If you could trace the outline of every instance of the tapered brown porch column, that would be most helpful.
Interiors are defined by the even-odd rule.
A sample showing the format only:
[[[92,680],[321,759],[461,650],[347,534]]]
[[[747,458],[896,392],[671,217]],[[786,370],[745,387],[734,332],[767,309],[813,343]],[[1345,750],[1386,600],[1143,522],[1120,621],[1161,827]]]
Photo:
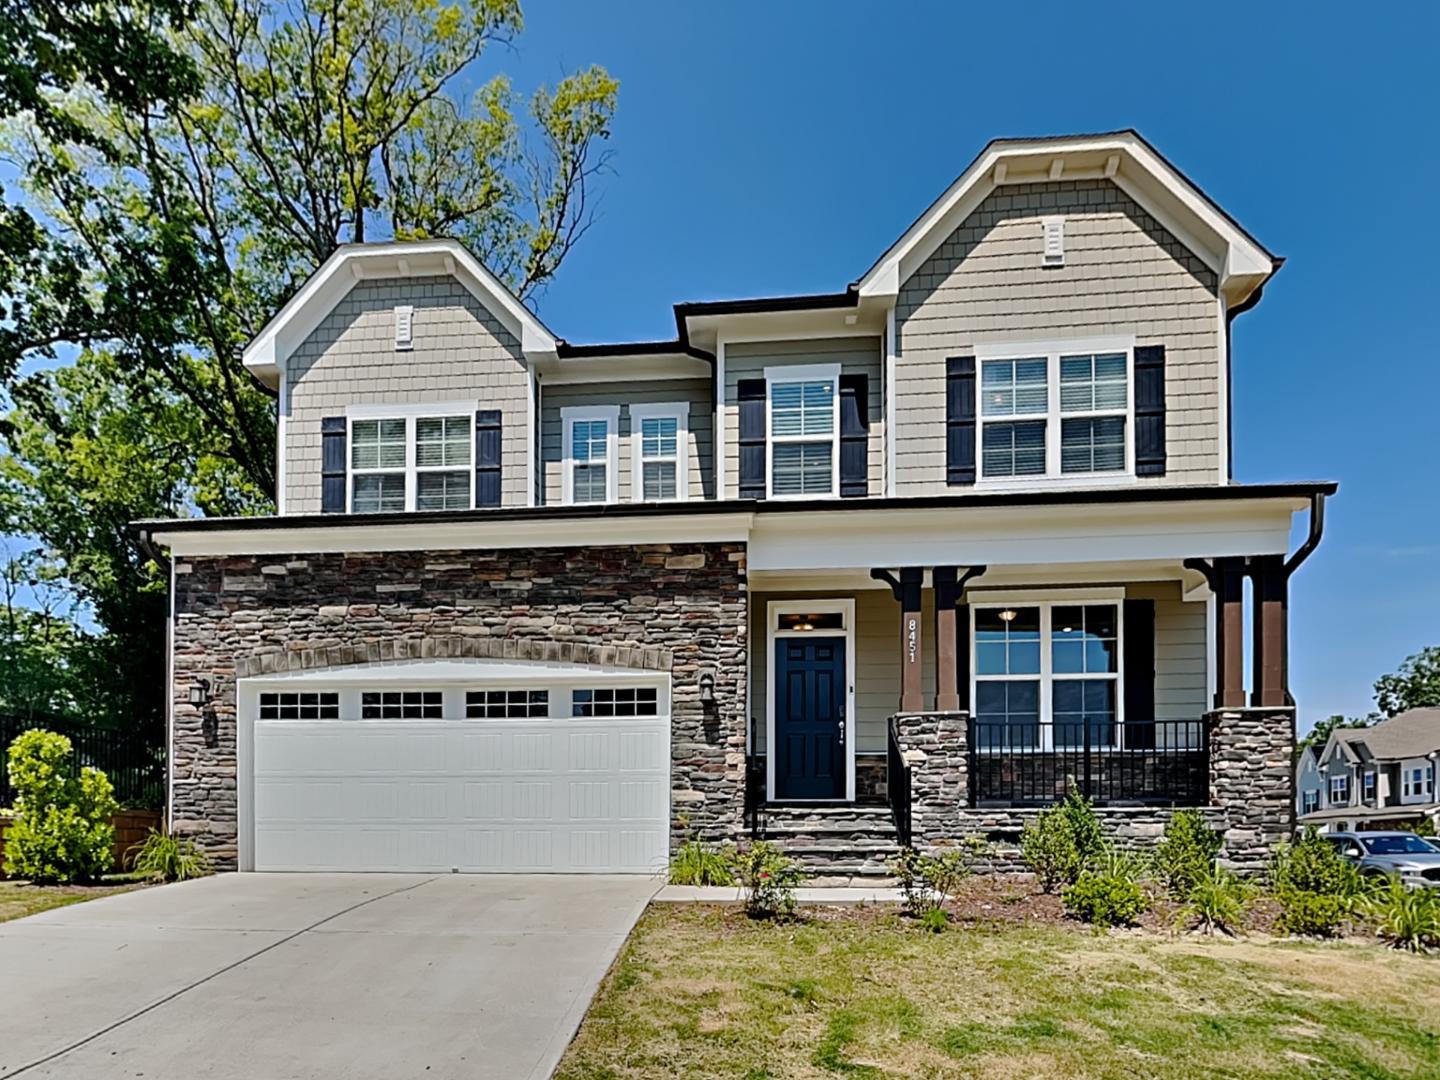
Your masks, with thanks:
[[[1203,574],[1216,598],[1215,642],[1216,676],[1215,708],[1232,708],[1245,706],[1243,642],[1243,585],[1246,572],[1246,558],[1237,556],[1219,558],[1209,561],[1201,559],[1187,559],[1184,565]]]
[[[901,713],[923,712],[921,615],[924,572],[922,567],[902,567],[898,579],[891,571],[883,569],[872,569],[871,576],[890,585],[893,594],[901,605],[900,633],[902,676],[901,682],[902,690],[899,706]]]
[[[1288,705],[1288,573],[1282,556],[1252,556],[1249,568],[1252,582],[1253,666],[1252,705],[1263,707]]]
[[[961,577],[956,566],[937,566],[931,571],[935,596],[936,656],[937,665],[935,711],[940,712],[955,712],[961,709],[958,682],[958,655],[957,608],[967,582],[985,572],[986,566],[970,566]]]

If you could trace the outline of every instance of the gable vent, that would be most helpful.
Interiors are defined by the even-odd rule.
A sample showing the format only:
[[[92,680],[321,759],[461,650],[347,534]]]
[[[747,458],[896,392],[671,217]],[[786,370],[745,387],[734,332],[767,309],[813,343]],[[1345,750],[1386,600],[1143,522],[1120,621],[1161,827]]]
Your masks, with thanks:
[[[1064,239],[1064,217],[1046,217],[1041,219],[1043,231],[1043,265],[1048,266],[1063,266],[1065,262]]]
[[[394,307],[394,341],[396,350],[408,350],[413,348],[413,319],[414,311],[413,306],[407,305]]]

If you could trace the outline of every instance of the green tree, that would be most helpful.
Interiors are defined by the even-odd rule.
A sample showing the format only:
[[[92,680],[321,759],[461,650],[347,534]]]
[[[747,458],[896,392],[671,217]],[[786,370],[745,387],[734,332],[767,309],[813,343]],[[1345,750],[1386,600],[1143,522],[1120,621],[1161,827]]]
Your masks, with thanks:
[[[1429,706],[1440,706],[1440,646],[1430,646],[1407,658],[1396,672],[1382,676],[1375,684],[1374,690],[1377,703],[1386,717],[1392,717],[1406,710]]]
[[[199,0],[163,37],[194,80],[144,80],[115,95],[102,80],[80,79],[65,96],[43,94],[55,123],[11,125],[9,143],[22,175],[30,231],[42,231],[41,255],[15,261],[0,281],[8,316],[0,321],[0,378],[10,378],[8,411],[0,420],[0,530],[36,537],[57,574],[73,584],[127,661],[121,677],[152,686],[145,709],[159,707],[166,567],[127,521],[180,514],[258,514],[271,508],[276,488],[274,400],[241,365],[237,351],[340,243],[447,235],[464,241],[523,298],[532,299],[554,276],[593,218],[593,184],[603,169],[619,85],[602,68],[589,66],[523,98],[501,73],[463,100],[453,88],[475,81],[493,46],[513,43],[523,26],[516,0],[287,0]]]
[[[1297,745],[1297,751],[1302,751],[1312,745],[1321,748],[1325,746],[1334,730],[1339,729],[1362,728],[1370,726],[1379,718],[1373,714],[1365,718],[1347,717],[1341,714],[1334,714],[1317,722],[1310,732],[1300,739]]]

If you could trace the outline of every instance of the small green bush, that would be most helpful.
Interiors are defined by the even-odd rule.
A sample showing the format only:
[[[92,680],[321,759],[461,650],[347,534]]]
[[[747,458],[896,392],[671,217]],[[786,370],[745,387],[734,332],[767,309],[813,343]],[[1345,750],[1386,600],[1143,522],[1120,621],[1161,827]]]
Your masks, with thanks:
[[[1277,926],[1283,932],[1296,935],[1326,937],[1334,936],[1354,912],[1366,889],[1358,869],[1338,853],[1335,848],[1311,827],[1293,844],[1280,845],[1272,864],[1272,879],[1275,895],[1282,907]]]
[[[1062,802],[1041,812],[1033,822],[1023,829],[1020,842],[1022,858],[1038,879],[1044,892],[1052,892],[1059,886],[1074,884],[1082,874],[1105,850],[1105,844],[1098,819],[1088,799],[1078,794],[1073,788]]]
[[[168,882],[184,881],[208,875],[212,871],[205,851],[192,841],[150,829],[145,840],[127,849],[126,856],[133,856],[132,863],[134,872],[149,880]]]
[[[1283,933],[1300,936],[1319,937],[1331,937],[1337,934],[1350,916],[1355,906],[1351,899],[1332,895],[1296,890],[1277,891],[1276,897],[1282,907],[1276,926]]]
[[[746,912],[753,918],[770,918],[793,915],[796,904],[794,891],[805,878],[800,866],[767,841],[757,841],[736,852],[732,860],[734,876],[742,890]]]
[[[1131,857],[1112,853],[1096,865],[1083,871],[1076,880],[1062,891],[1062,901],[1068,914],[1100,927],[1133,925],[1149,907],[1149,901],[1138,880],[1138,865]]]
[[[897,880],[903,896],[903,906],[908,915],[923,920],[933,911],[941,910],[946,902],[956,896],[962,883],[973,873],[972,862],[988,847],[982,839],[974,838],[964,842],[961,846],[940,851],[932,855],[925,854],[912,847],[905,847],[890,864],[890,870]]]
[[[1191,891],[1197,882],[1210,875],[1224,842],[1220,833],[1208,827],[1202,813],[1194,808],[1175,812],[1166,826],[1164,836],[1155,853],[1155,869],[1172,899],[1183,902],[1189,900]]]
[[[118,808],[110,782],[102,771],[85,766],[76,776],[68,767],[73,744],[65,736],[38,729],[22,733],[11,743],[7,758],[11,785],[16,794],[13,819],[6,835],[6,874],[41,884],[63,884],[95,881],[112,867],[115,837],[111,818]]]
[[[932,933],[942,933],[949,927],[950,915],[942,908],[936,908],[925,912],[919,919],[919,923],[922,928]]]
[[[708,844],[698,838],[691,838],[677,851],[671,861],[669,878],[670,884],[700,886],[729,886],[735,883],[732,868],[733,852],[725,847]]]
[[[1191,920],[1208,936],[1218,931],[1231,935],[1239,926],[1251,891],[1246,883],[1217,863],[1213,863],[1189,881],[1186,906],[1181,910],[1181,918]]]
[[[1362,911],[1376,922],[1376,932],[1393,947],[1413,952],[1427,951],[1440,944],[1440,901],[1433,890],[1423,888],[1409,889],[1397,876],[1391,875],[1384,885],[1371,892],[1361,903]]]

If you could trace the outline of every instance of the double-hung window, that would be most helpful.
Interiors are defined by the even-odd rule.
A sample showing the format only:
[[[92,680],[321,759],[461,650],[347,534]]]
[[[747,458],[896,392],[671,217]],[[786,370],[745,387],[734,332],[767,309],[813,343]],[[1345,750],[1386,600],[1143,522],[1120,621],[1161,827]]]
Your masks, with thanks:
[[[980,480],[1000,483],[1068,477],[1096,477],[1133,472],[1130,374],[1133,345],[1126,339],[1104,339],[1085,342],[979,347],[979,384],[978,459]]]
[[[584,406],[561,409],[564,444],[562,499],[564,503],[607,503],[616,501],[617,484],[616,469],[616,451],[618,436],[619,406]]]
[[[1316,790],[1306,790],[1302,795],[1302,814],[1307,814],[1314,813],[1319,807],[1319,792]]]
[[[1362,802],[1366,804],[1375,804],[1377,785],[1376,774],[1374,770],[1367,770],[1363,773],[1362,782]]]
[[[1402,785],[1402,796],[1408,798],[1423,797],[1431,794],[1433,790],[1433,775],[1429,766],[1408,766],[1403,770]]]
[[[973,695],[977,744],[983,748],[1050,749],[1115,747],[1121,745],[1119,680],[1120,670],[1121,609],[1118,602],[979,605],[973,607]]]
[[[1329,805],[1333,807],[1340,806],[1348,806],[1350,801],[1350,794],[1349,775],[1334,775],[1329,778]]]
[[[838,399],[839,365],[818,365],[801,367],[766,369],[768,401],[768,495],[772,498],[820,497],[834,495],[838,485],[839,451]]]
[[[396,410],[398,415],[373,415],[368,407],[350,415],[350,509],[356,513],[416,510],[469,509],[472,505],[472,463],[475,403],[467,402],[454,405],[428,405]]]
[[[684,500],[688,494],[688,403],[630,405],[632,472],[632,500],[645,502]]]

